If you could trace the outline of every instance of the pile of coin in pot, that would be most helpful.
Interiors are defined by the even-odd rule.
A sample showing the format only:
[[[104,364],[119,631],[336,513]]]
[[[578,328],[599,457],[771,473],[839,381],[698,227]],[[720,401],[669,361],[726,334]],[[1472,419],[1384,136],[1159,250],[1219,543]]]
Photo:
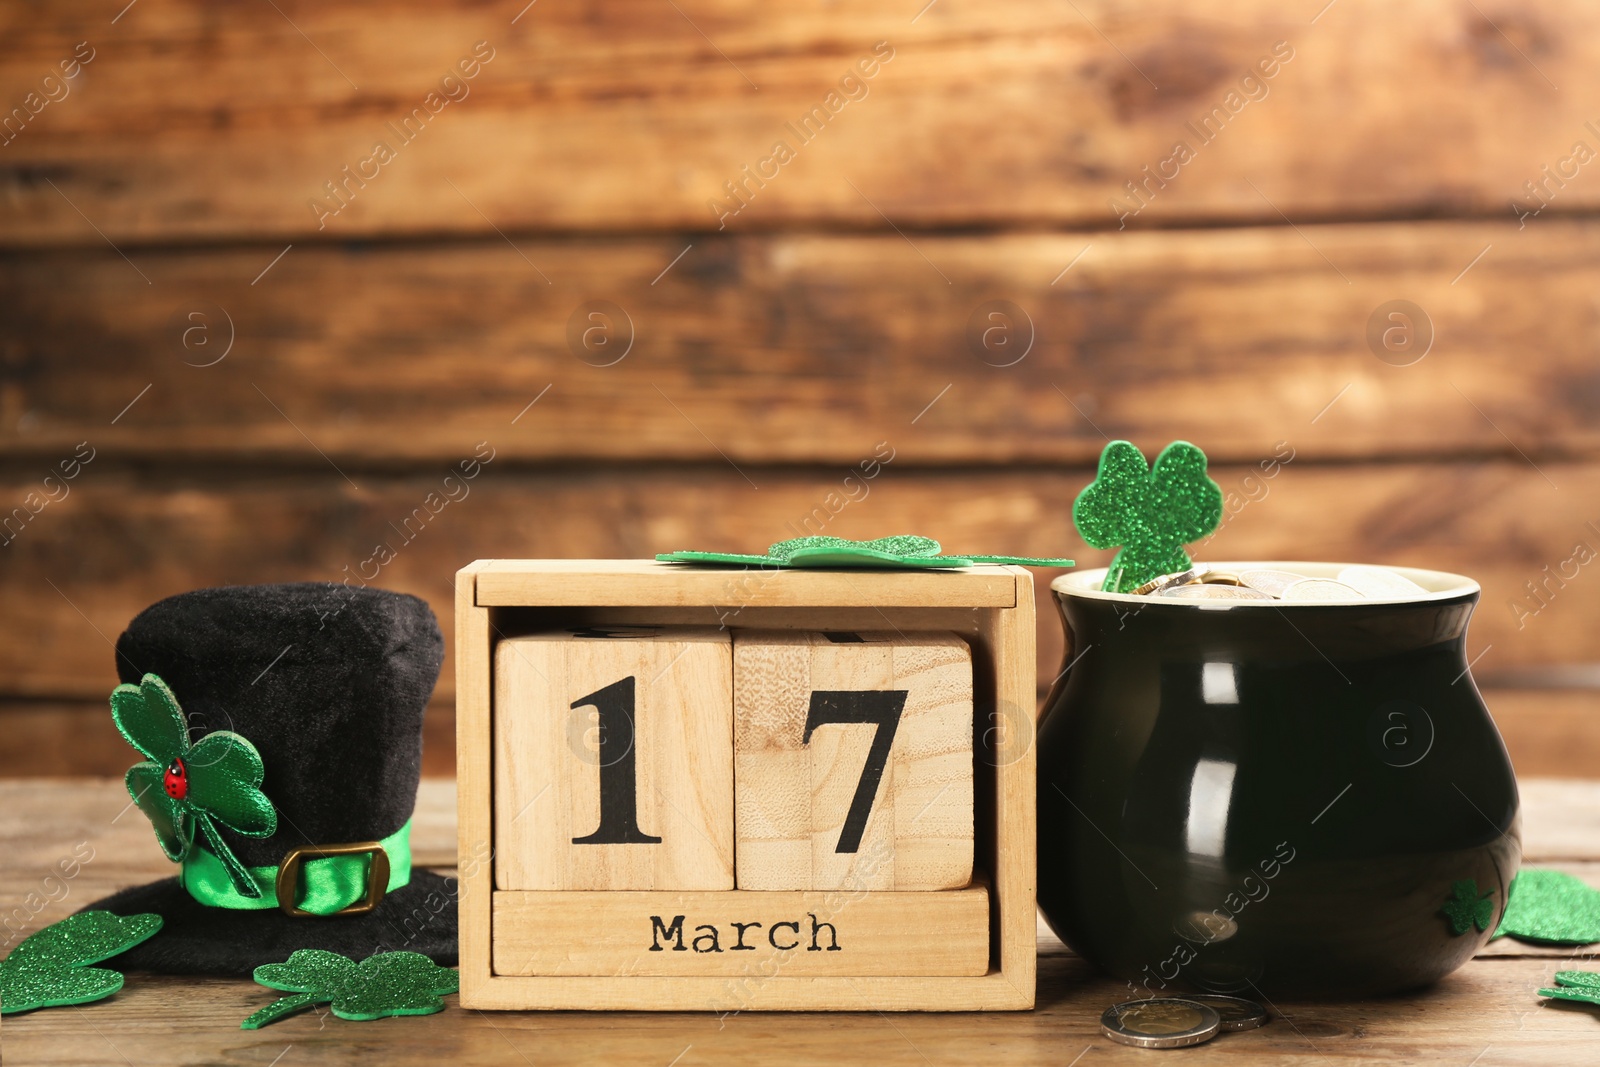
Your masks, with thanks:
[[[1133,595],[1149,595],[1173,598],[1209,600],[1347,601],[1408,599],[1424,595],[1428,590],[1393,570],[1377,566],[1353,565],[1340,569],[1336,578],[1314,577],[1280,569],[1241,567],[1236,570],[1224,570],[1197,563],[1188,570],[1155,578],[1134,590]]]
[[[1101,1018],[1101,1031],[1113,1041],[1135,1047],[1159,1049],[1186,1047],[1208,1041],[1222,1032],[1248,1030],[1263,1026],[1268,1020],[1268,1014],[1262,1006],[1251,1000],[1213,994],[1195,994],[1190,996],[1154,998],[1120,1003],[1106,1009]]]

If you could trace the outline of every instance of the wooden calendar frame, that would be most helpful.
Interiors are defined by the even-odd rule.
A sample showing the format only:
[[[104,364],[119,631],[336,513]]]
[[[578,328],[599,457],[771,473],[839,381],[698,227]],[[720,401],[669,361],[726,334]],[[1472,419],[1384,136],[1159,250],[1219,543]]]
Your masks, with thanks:
[[[466,1008],[508,1010],[1023,1010],[1034,1004],[1036,968],[1036,774],[1035,619],[1032,576],[1020,566],[983,566],[951,571],[878,571],[699,567],[639,560],[479,560],[457,572],[456,676],[459,838],[460,1003]],[[894,974],[893,957],[884,957],[869,976],[803,976],[781,973],[741,977],[713,976],[501,974],[494,971],[496,927],[502,938],[541,936],[534,917],[549,895],[495,891],[493,864],[493,642],[513,631],[599,623],[849,629],[955,630],[972,643],[975,684],[976,811],[980,876],[971,892],[987,892],[989,969],[981,975]],[[616,893],[576,891],[559,894],[563,915],[610,905]],[[916,912],[897,912],[899,923],[916,928]]]

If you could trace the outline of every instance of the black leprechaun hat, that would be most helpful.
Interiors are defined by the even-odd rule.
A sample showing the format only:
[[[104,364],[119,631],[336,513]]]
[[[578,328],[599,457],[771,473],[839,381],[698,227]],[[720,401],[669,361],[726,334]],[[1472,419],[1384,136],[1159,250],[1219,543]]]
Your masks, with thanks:
[[[420,774],[423,715],[442,663],[443,641],[431,608],[416,597],[332,582],[201,589],[161,600],[136,616],[116,644],[119,685],[111,697],[112,717],[140,760],[127,773],[128,792],[155,829],[153,844],[179,865],[177,877],[127,889],[89,906],[124,915],[153,912],[165,920],[160,934],[120,956],[122,967],[160,972],[249,975],[258,964],[282,961],[297,949],[326,949],[358,960],[381,951],[408,949],[450,966],[458,957],[455,881],[412,867],[409,834]]]

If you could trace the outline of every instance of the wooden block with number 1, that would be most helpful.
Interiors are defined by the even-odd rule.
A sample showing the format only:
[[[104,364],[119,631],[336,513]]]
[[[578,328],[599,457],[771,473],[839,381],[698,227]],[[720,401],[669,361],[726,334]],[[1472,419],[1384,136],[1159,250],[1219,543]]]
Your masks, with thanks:
[[[972,878],[974,847],[973,680],[970,646],[956,633],[738,631],[734,641],[736,844],[737,885],[745,890],[938,890],[966,886]]]
[[[731,644],[727,631],[701,628],[589,628],[503,638],[495,647],[494,686],[496,886],[508,890],[726,890],[733,889],[733,822]]]

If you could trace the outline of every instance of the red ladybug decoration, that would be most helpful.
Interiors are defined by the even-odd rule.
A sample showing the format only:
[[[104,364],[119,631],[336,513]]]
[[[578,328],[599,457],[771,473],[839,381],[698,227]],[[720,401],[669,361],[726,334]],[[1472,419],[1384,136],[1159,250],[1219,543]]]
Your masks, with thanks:
[[[188,790],[188,782],[186,769],[181,759],[175,758],[165,771],[163,777],[163,785],[166,792],[172,799],[181,800],[185,798]]]

